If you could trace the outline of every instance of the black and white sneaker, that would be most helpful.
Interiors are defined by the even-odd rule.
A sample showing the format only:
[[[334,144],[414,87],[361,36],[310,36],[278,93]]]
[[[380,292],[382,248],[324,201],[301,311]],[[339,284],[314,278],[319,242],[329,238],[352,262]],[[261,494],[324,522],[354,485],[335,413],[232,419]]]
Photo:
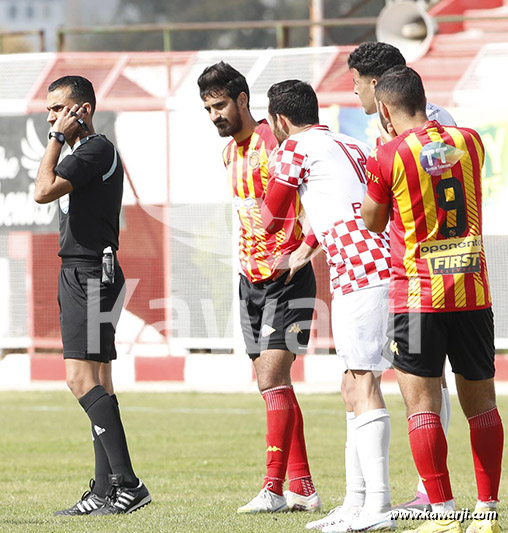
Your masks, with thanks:
[[[106,504],[106,499],[99,496],[93,492],[93,489],[96,481],[92,478],[89,483],[90,490],[88,490],[82,495],[80,500],[75,505],[68,509],[58,511],[54,512],[54,516],[72,516],[87,515],[100,508]]]
[[[109,475],[109,479],[112,486],[111,495],[106,496],[106,501],[103,506],[89,513],[92,515],[126,514],[133,512],[150,503],[152,499],[148,490],[140,479],[137,487],[133,488],[122,486],[123,480],[123,475],[119,474]]]

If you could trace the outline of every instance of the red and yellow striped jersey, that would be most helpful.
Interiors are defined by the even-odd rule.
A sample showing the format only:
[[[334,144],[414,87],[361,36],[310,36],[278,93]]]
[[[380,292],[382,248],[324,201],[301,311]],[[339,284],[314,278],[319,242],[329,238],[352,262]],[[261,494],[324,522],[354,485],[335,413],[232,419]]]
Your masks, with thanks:
[[[390,142],[373,150],[367,164],[368,195],[379,204],[391,203],[390,242],[392,257],[392,271],[390,285],[390,305],[392,312],[432,312],[469,310],[491,307],[491,302],[485,257],[482,240],[482,210],[481,175],[484,158],[484,148],[478,133],[472,129],[442,126],[435,121],[429,121],[419,128],[408,130]]]
[[[298,248],[304,237],[299,217],[301,210],[301,204],[298,194],[292,202],[282,229],[273,235],[266,232],[261,219],[261,204],[269,177],[268,162],[270,154],[278,145],[267,122],[262,120],[250,137],[240,143],[233,140],[224,149],[223,156],[240,225],[239,250],[241,268],[249,280],[254,283],[269,279],[274,275],[283,258]]]

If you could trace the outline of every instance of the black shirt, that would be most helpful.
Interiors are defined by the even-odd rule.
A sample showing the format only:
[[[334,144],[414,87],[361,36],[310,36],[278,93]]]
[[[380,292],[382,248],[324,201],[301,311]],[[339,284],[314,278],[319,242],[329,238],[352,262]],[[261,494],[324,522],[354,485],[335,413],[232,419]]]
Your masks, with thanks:
[[[91,135],[75,144],[71,154],[65,157],[57,166],[55,170],[57,175],[70,181],[73,187],[73,191],[59,199],[60,256],[93,259],[100,259],[104,248],[110,245],[115,252],[119,245],[119,221],[123,190],[123,166],[115,147],[104,135]]]

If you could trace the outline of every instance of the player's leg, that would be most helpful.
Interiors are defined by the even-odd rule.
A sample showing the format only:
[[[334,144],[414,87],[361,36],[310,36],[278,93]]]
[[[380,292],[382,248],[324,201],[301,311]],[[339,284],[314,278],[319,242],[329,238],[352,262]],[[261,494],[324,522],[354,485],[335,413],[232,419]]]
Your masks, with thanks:
[[[285,275],[278,281],[282,282],[272,286],[268,292],[268,298],[276,297],[279,303],[278,308],[280,312],[276,318],[277,327],[284,332],[284,345],[291,353],[305,353],[309,341],[316,294],[316,283],[312,265],[309,263],[297,272],[288,285],[284,284]],[[319,511],[321,507],[321,500],[315,489],[311,475],[306,448],[303,415],[293,388],[291,386],[290,393],[293,399],[294,415],[294,422],[287,468],[288,488],[284,493],[289,509],[293,511]],[[278,342],[275,336],[274,343],[270,342],[270,347],[277,346]]]
[[[94,429],[92,424],[92,438],[94,447],[95,469],[95,481],[92,491],[104,499],[111,489],[109,477],[112,473],[107,454],[99,438],[95,437]],[[114,391],[111,373],[111,364],[101,363],[99,370],[99,382],[112,398],[117,408],[118,406],[118,401]]]
[[[393,363],[401,392],[405,402],[408,419],[410,447],[417,470],[424,482],[431,504],[433,512],[445,514],[454,511],[455,507],[447,464],[447,443],[440,419],[441,401],[441,378],[443,365],[447,350],[448,331],[442,313],[403,313],[394,315],[389,335],[390,341],[396,352]],[[441,519],[426,522],[417,529],[422,533],[436,533],[441,532],[458,533],[462,532],[459,520]]]
[[[286,286],[284,282],[285,276],[264,284],[252,284],[242,276],[240,283],[240,290],[242,329],[249,354],[254,364],[259,389],[265,401],[267,418],[267,471],[264,484],[260,494],[245,506],[239,508],[239,513],[270,511],[287,509],[283,486],[287,470],[290,477],[290,492],[285,494],[290,498],[290,509],[313,510],[321,506],[313,485],[308,465],[303,429],[303,418],[291,384],[290,371],[295,355],[288,347],[295,339],[307,344],[310,324],[314,302],[315,284],[312,268],[310,264],[296,274],[291,283]],[[304,296],[310,293],[311,299],[304,307],[290,306],[289,302],[295,299],[297,294]],[[265,499],[267,490],[270,503],[262,503],[259,498]],[[272,494],[283,499],[273,498]]]
[[[461,376],[456,375],[457,390],[461,405],[469,423],[471,444],[477,488],[477,501],[475,507],[475,513],[491,512],[494,516],[477,516],[468,529],[468,533],[493,533],[498,531],[499,527],[496,513],[498,501],[504,438],[502,422],[496,405],[494,385],[494,380],[470,381],[465,379]]]
[[[266,473],[260,493],[248,503],[237,510],[238,513],[279,512],[288,510],[286,500],[283,494],[283,486],[286,474],[288,457],[291,444],[291,437],[294,424],[294,412],[293,401],[290,393],[291,387],[290,370],[294,356],[291,352],[280,350],[263,350],[253,361],[259,389],[265,402],[266,412]]]
[[[430,501],[423,482],[420,476],[418,476],[418,482],[415,496],[413,499],[398,505],[393,506],[393,509],[404,509],[411,512],[415,518],[421,515],[427,511],[431,511]],[[445,371],[446,363],[443,366],[443,372],[441,378],[441,406],[440,415],[441,423],[446,437],[449,425],[451,416],[451,402],[449,390],[446,381]]]
[[[100,279],[101,266],[70,269],[62,269],[59,288],[59,299],[61,307],[61,321],[67,384],[89,417],[92,425],[92,437],[101,444],[107,458],[111,472],[108,483],[115,486],[115,497],[110,498],[112,505],[108,506],[108,498],[102,508],[85,510],[95,514],[115,505],[115,512],[130,512],[148,503],[151,499],[146,488],[135,475],[131,464],[124,431],[117,406],[113,398],[101,383],[101,369],[104,366],[110,367],[109,361],[117,356],[114,344],[115,325],[110,323],[99,323],[100,331],[89,333],[88,328],[88,305],[98,305],[101,312],[109,312],[121,297],[124,281],[121,269],[117,266],[114,286],[102,287],[97,283],[88,283]],[[129,503],[118,506],[118,492],[122,488],[130,492],[125,496]],[[104,369],[102,375],[105,383],[112,393],[110,370]],[[99,452],[102,463],[101,472],[105,465],[104,457],[99,446]],[[98,347],[89,338],[98,339]]]
[[[494,355],[495,357],[493,318],[491,309],[458,313],[453,324],[456,328],[453,333],[454,343],[450,353],[450,360],[455,373],[458,396],[463,411],[468,420],[470,428],[470,437],[477,487],[477,501],[474,513],[496,513],[501,471],[504,438],[502,422],[497,408],[494,381]],[[468,528],[468,533],[493,533],[499,530],[498,520],[497,516],[477,516]]]
[[[307,528],[323,526],[323,531],[338,532],[348,529],[394,529],[397,524],[385,515],[391,508],[388,463],[389,459],[390,422],[377,377],[382,371],[390,366],[390,362],[382,357],[382,350],[386,340],[387,308],[387,287],[383,285],[369,288],[346,295],[335,294],[332,304],[332,325],[335,344],[342,366],[347,371],[343,374],[342,393],[346,408],[347,430],[346,453],[346,494],[342,506],[319,524],[308,524]]]
[[[391,507],[388,464],[389,446],[391,432],[389,415],[381,392],[379,383],[372,371],[358,370],[351,370],[344,375],[348,389],[347,397],[353,407],[356,422],[355,433],[356,447],[365,483],[366,493],[363,507],[365,512],[374,513],[383,513],[389,511]]]
[[[112,378],[112,361],[116,359],[115,336],[116,323],[107,322],[100,325],[100,352],[103,363],[100,368],[100,386],[107,396],[104,400],[104,409],[95,408],[95,403],[91,407],[96,417],[102,416],[110,426],[111,431],[100,432],[94,423],[95,438],[99,440],[103,447],[109,461],[111,472],[108,476],[111,494],[107,499],[106,505],[90,514],[98,515],[117,514],[127,514],[137,510],[151,502],[151,496],[145,485],[136,475],[133,469],[124,428],[119,409],[117,397],[114,393]],[[123,303],[125,284],[124,276],[119,265],[115,262],[115,280],[113,285],[109,285],[100,289],[100,308],[102,313],[109,313]],[[93,297],[89,291],[89,300]]]
[[[453,510],[454,506],[446,460],[447,456],[447,444],[440,420],[439,413],[441,405],[440,377],[426,377],[416,376],[396,368],[397,379],[406,405],[406,409],[409,425],[409,435],[410,445],[417,470],[420,476],[425,480],[424,484],[434,509],[434,505],[446,504],[447,510]]]

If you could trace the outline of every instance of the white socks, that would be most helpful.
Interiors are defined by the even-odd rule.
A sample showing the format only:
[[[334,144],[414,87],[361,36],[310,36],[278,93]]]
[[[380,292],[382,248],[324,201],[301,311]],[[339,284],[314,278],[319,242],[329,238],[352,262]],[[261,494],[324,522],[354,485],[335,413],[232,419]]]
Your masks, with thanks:
[[[354,412],[346,412],[346,427],[347,431],[345,449],[345,463],[346,485],[346,493],[342,507],[363,507],[365,499],[365,484],[356,446],[356,422]]]
[[[432,511],[436,513],[445,514],[455,511],[455,504],[454,499],[452,499],[445,502],[434,504],[432,504]]]
[[[389,448],[391,431],[389,414],[386,408],[368,411],[356,417],[355,444],[365,483],[366,491],[364,510],[368,513],[381,513],[391,510],[391,501],[389,481]]]

